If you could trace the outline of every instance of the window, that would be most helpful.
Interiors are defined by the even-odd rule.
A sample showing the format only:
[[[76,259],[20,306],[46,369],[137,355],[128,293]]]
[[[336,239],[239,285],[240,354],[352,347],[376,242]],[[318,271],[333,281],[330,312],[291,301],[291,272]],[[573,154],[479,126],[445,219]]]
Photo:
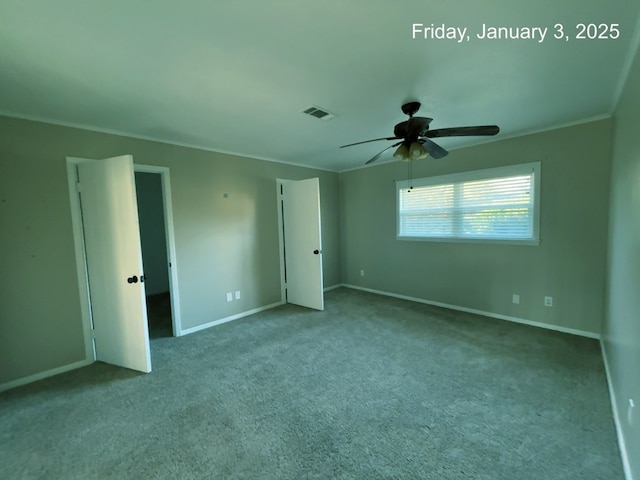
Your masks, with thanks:
[[[485,241],[532,244],[537,245],[539,241],[539,198],[540,162],[532,163],[412,180],[410,186],[409,181],[401,181],[396,183],[398,206],[397,233],[398,239],[454,241]]]

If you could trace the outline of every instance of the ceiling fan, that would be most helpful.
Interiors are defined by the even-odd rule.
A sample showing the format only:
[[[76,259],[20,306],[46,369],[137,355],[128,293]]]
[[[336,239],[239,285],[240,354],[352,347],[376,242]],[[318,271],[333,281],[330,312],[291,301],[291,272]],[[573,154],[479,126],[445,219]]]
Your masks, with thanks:
[[[387,147],[366,162],[366,164],[374,163],[386,150],[399,146],[393,156],[396,158],[409,161],[424,158],[429,155],[437,159],[447,155],[449,152],[431,140],[430,138],[460,136],[493,136],[499,132],[499,127],[495,125],[457,127],[429,130],[429,126],[433,118],[413,116],[422,105],[418,102],[409,102],[402,106],[402,112],[409,116],[408,120],[398,123],[394,128],[394,136],[374,139],[363,141],[341,146],[343,148],[366,143],[384,140],[401,140]]]

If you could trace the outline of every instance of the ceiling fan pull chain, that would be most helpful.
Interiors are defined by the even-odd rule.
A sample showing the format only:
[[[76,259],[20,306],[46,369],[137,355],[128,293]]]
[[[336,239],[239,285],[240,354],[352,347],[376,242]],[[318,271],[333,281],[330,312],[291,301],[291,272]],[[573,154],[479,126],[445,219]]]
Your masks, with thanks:
[[[413,162],[412,160],[408,160],[408,167],[409,193],[413,188],[412,181],[413,177],[412,172],[412,166]]]

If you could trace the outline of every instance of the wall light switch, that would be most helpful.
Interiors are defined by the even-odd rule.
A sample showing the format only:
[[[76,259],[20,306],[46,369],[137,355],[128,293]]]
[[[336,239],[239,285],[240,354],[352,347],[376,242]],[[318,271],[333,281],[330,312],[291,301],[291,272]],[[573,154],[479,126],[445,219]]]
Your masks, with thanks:
[[[241,298],[241,294],[240,291],[235,291],[235,299],[238,300]]]
[[[519,294],[513,294],[512,299],[513,304],[519,304],[520,302],[520,298]]]
[[[365,276],[365,274],[364,270],[360,270],[360,276],[363,277]]]
[[[231,302],[233,299],[233,297],[232,292],[228,292],[226,295],[226,298],[227,302]]]
[[[553,305],[553,297],[547,296],[545,297],[544,298],[544,305],[548,307],[552,307]]]

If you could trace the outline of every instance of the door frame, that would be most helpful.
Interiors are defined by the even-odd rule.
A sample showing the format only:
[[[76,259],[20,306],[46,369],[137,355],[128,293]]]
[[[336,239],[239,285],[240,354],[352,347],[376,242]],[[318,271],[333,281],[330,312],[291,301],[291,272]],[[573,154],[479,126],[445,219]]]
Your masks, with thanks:
[[[282,185],[288,183],[292,182],[295,180],[276,178],[276,191],[277,209],[278,227],[279,249],[280,271],[281,301],[287,304],[286,287],[286,265],[285,256],[284,233],[283,201],[282,196]]]
[[[78,190],[78,176],[76,166],[81,163],[100,160],[72,157],[66,157],[68,187],[69,191],[71,217],[79,294],[85,349],[85,358],[89,361],[95,361],[96,357],[92,334],[91,322],[90,293],[82,220],[82,213]],[[161,174],[167,246],[167,257],[172,266],[169,271],[170,290],[172,311],[173,335],[178,336],[182,335],[177,273],[177,264],[175,260],[175,241],[169,172],[169,168],[134,164],[134,171],[143,171]]]
[[[276,178],[276,191],[277,209],[278,231],[279,246],[280,276],[281,298],[282,303],[288,303],[287,294],[286,269],[286,248],[284,236],[284,201],[282,195],[283,190],[282,189],[285,184],[297,182],[303,180],[308,180],[307,178],[295,180],[291,179]],[[322,258],[320,262],[324,262]],[[325,282],[323,278],[321,282]],[[322,290],[324,294],[324,288]]]

